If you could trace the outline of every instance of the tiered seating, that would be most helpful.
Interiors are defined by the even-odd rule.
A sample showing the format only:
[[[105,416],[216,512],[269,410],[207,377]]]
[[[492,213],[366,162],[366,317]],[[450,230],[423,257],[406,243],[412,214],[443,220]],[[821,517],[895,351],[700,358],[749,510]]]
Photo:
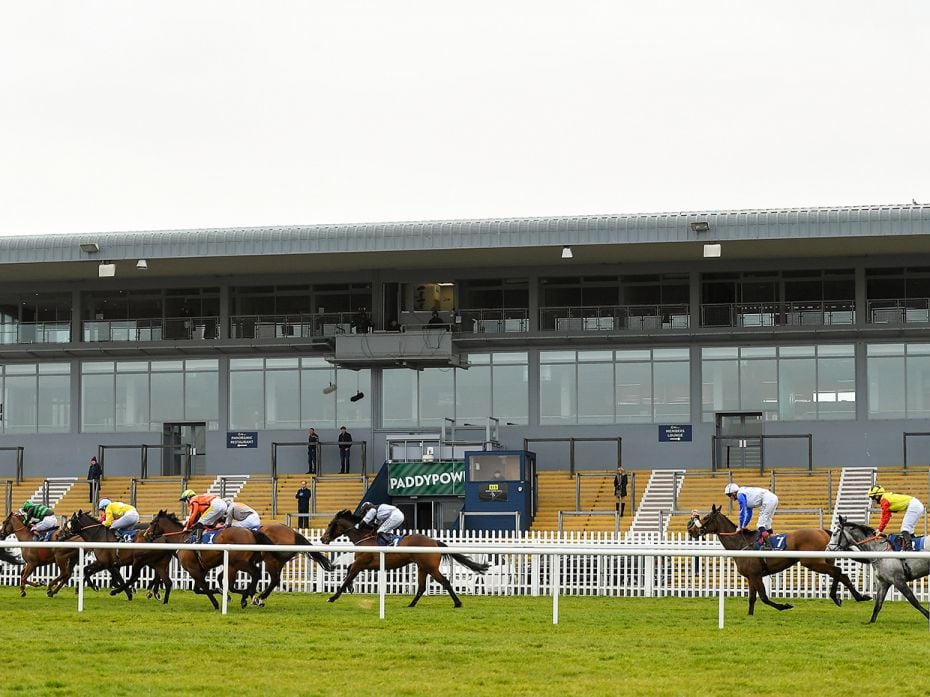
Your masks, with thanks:
[[[558,530],[558,511],[563,510],[575,510],[575,483],[566,469],[557,471],[538,471],[537,476],[537,512],[531,527],[531,531],[550,530]]]
[[[888,491],[915,496],[926,506],[930,505],[930,492],[928,492],[928,467],[902,469],[893,469],[882,467],[876,473],[876,484],[883,487]],[[892,520],[885,532],[898,532],[900,528],[900,520],[904,513],[893,513]],[[915,530],[917,535],[924,535],[928,534],[926,527],[926,515],[918,523]],[[873,506],[873,511],[869,518],[869,524],[873,526],[877,525],[880,517],[879,509]]]
[[[354,509],[365,496],[367,488],[357,475],[329,475],[316,481],[316,497],[310,518],[311,527],[324,527],[338,511],[347,508]],[[298,477],[290,487],[290,508],[278,509],[296,512],[296,502],[293,498],[300,480]],[[374,479],[374,475],[369,475],[369,483]]]
[[[532,531],[558,531],[559,511],[576,511],[576,482],[566,470],[537,472],[538,511],[531,527]],[[580,510],[608,513],[614,513],[616,500],[613,493],[614,470],[585,470],[580,477]],[[611,515],[563,515],[563,531],[594,531],[613,532],[615,528],[615,518]],[[625,516],[620,519],[620,531],[625,533],[632,521],[634,512],[629,504]],[[639,475],[648,478],[648,473]]]
[[[180,515],[184,505],[178,499],[182,489],[179,478],[153,478],[137,482],[136,491],[136,507],[142,520],[146,520],[158,513],[160,509]]]

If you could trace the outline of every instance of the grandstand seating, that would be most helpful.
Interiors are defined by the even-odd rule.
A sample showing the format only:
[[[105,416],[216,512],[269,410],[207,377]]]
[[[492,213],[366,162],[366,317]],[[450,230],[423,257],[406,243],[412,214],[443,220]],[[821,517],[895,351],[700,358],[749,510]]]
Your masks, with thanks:
[[[537,473],[537,513],[531,527],[531,531],[550,531],[559,529],[559,511],[573,511],[608,513],[615,513],[615,499],[613,493],[614,470],[586,470],[580,473],[577,484],[567,470],[541,471]],[[611,515],[563,515],[563,531],[594,531],[613,532],[615,528],[615,517]],[[629,529],[634,513],[631,505],[624,517],[620,519],[621,533]],[[580,486],[580,505],[576,508],[576,486]]]

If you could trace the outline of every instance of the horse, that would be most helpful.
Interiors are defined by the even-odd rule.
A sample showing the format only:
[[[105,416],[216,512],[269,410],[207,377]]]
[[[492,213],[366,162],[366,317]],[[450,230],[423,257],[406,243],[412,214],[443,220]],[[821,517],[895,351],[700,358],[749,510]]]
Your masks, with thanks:
[[[407,607],[414,607],[424,593],[428,576],[432,576],[450,595],[457,609],[462,604],[451,583],[440,571],[440,562],[443,557],[449,557],[478,574],[483,574],[489,569],[489,564],[476,562],[465,555],[448,552],[421,554],[406,553],[401,550],[406,546],[448,548],[444,543],[420,534],[410,534],[403,537],[397,547],[386,547],[385,568],[389,570],[399,568],[412,563],[418,567],[418,581],[416,594]],[[367,525],[357,528],[362,519],[346,509],[335,514],[320,539],[325,545],[345,534],[354,545],[376,543],[376,527]],[[334,602],[347,590],[351,590],[353,581],[361,571],[380,568],[379,553],[365,552],[357,553],[341,586],[327,601]]]
[[[837,606],[841,606],[842,600],[838,594],[838,584],[842,583],[850,592],[857,602],[871,600],[870,596],[862,594],[856,589],[849,578],[832,560],[811,558],[800,559],[789,556],[788,551],[824,551],[830,539],[830,531],[819,528],[803,528],[786,533],[784,556],[761,558],[737,558],[736,563],[738,572],[747,579],[749,586],[749,615],[753,615],[756,595],[766,604],[780,611],[793,608],[790,603],[775,603],[769,598],[762,580],[764,576],[779,573],[797,563],[818,573],[829,575],[833,580],[829,596]],[[726,550],[752,550],[758,533],[751,531],[738,532],[736,525],[721,512],[722,507],[712,506],[712,510],[697,523],[688,529],[692,538],[702,537],[707,534],[716,534]]]
[[[27,585],[38,588],[42,584],[29,581],[29,577],[37,568],[54,562],[58,566],[59,574],[48,583],[47,596],[52,598],[70,578],[77,563],[78,553],[77,549],[54,548],[22,548],[24,564],[20,580],[20,595],[25,598]],[[25,523],[25,514],[21,511],[14,511],[7,516],[0,528],[0,538],[5,538],[12,534],[20,541],[34,541],[33,533]],[[54,532],[51,539],[55,541],[66,539],[68,534],[60,529]],[[96,590],[96,586],[90,580],[89,585]]]
[[[206,577],[210,570],[223,564],[224,552],[216,550],[205,544],[198,550],[178,550],[177,555],[182,567],[189,573],[194,582],[194,592],[208,596],[215,610],[220,608]],[[250,577],[250,582],[244,590],[233,590],[241,595],[241,607],[246,608],[249,599],[255,596],[257,585],[261,576],[260,566],[261,556],[259,552],[245,550],[241,552],[229,551],[229,567],[232,572],[242,571]],[[146,540],[151,541],[158,537],[173,538],[178,542],[184,542],[177,536],[188,535],[190,531],[184,529],[184,525],[175,515],[161,509],[146,529],[143,535]],[[274,544],[269,538],[259,531],[251,532],[245,528],[235,527],[225,527],[214,538],[215,544]]]
[[[860,563],[873,565],[878,586],[872,614],[869,623],[875,623],[889,589],[893,586],[926,618],[930,619],[930,612],[922,606],[907,583],[910,581],[930,575],[930,559],[910,557],[905,552],[892,558],[868,559],[855,559]],[[869,526],[848,522],[844,516],[838,516],[838,528],[834,531],[826,549],[830,551],[892,551],[891,544],[885,536]]]
[[[253,604],[262,605],[267,598],[279,584],[283,568],[287,563],[296,556],[297,552],[262,552],[262,559],[265,563],[265,568],[270,577],[271,581],[262,593],[253,600]],[[283,545],[308,545],[312,544],[304,536],[286,525],[276,523],[262,526],[258,530],[263,534],[274,544]],[[333,571],[333,565],[323,554],[313,551],[305,552],[327,571]]]
[[[133,546],[125,550],[94,550],[98,562],[111,562],[103,565],[93,564],[88,567],[86,574],[91,575],[103,568],[110,569],[112,575],[112,567],[132,566],[130,577],[123,582],[121,575],[118,582],[110,592],[111,597],[123,591],[130,595],[143,567],[150,566],[156,573],[148,589],[148,597],[159,597],[158,589],[162,584],[166,588],[163,603],[167,603],[173,584],[170,577],[169,569],[173,550],[147,549]],[[101,524],[95,517],[86,512],[79,510],[69,520],[70,529],[90,542],[117,541],[114,532]],[[142,530],[135,530],[132,543],[143,543]]]

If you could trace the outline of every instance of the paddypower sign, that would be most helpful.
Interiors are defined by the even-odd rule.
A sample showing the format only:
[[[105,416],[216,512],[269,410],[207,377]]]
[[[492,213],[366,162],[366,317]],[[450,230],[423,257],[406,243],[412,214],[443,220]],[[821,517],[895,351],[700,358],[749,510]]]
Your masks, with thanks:
[[[389,483],[389,495],[394,496],[464,496],[465,472],[465,465],[463,461],[450,462],[412,463],[392,463],[388,465]]]

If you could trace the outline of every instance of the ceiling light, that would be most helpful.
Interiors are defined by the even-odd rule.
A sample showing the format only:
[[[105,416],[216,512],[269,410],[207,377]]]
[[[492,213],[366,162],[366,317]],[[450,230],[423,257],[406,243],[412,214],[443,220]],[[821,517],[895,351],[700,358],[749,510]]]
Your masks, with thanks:
[[[364,398],[365,394],[360,391],[359,390],[356,394],[349,398],[351,402],[356,402]]]
[[[136,264],[136,269],[144,271],[148,269],[147,260],[145,259],[139,259]]]
[[[570,246],[563,246],[561,254],[561,259],[569,259],[573,258],[573,254],[572,250]]]
[[[337,388],[335,384],[331,382],[327,386],[323,388],[322,392],[327,395],[333,393]]]
[[[99,252],[99,245],[94,242],[89,242],[85,243],[80,243],[80,251],[87,253],[95,253]]]
[[[721,257],[721,244],[718,243],[714,244],[705,244],[703,247],[703,256],[706,258],[717,258]]]
[[[691,222],[690,225],[691,230],[696,233],[705,233],[709,231],[710,227],[709,223],[705,221],[698,221],[694,222]]]
[[[102,278],[107,277],[114,277],[116,272],[116,267],[115,263],[107,262],[101,262],[98,268],[98,276]]]

